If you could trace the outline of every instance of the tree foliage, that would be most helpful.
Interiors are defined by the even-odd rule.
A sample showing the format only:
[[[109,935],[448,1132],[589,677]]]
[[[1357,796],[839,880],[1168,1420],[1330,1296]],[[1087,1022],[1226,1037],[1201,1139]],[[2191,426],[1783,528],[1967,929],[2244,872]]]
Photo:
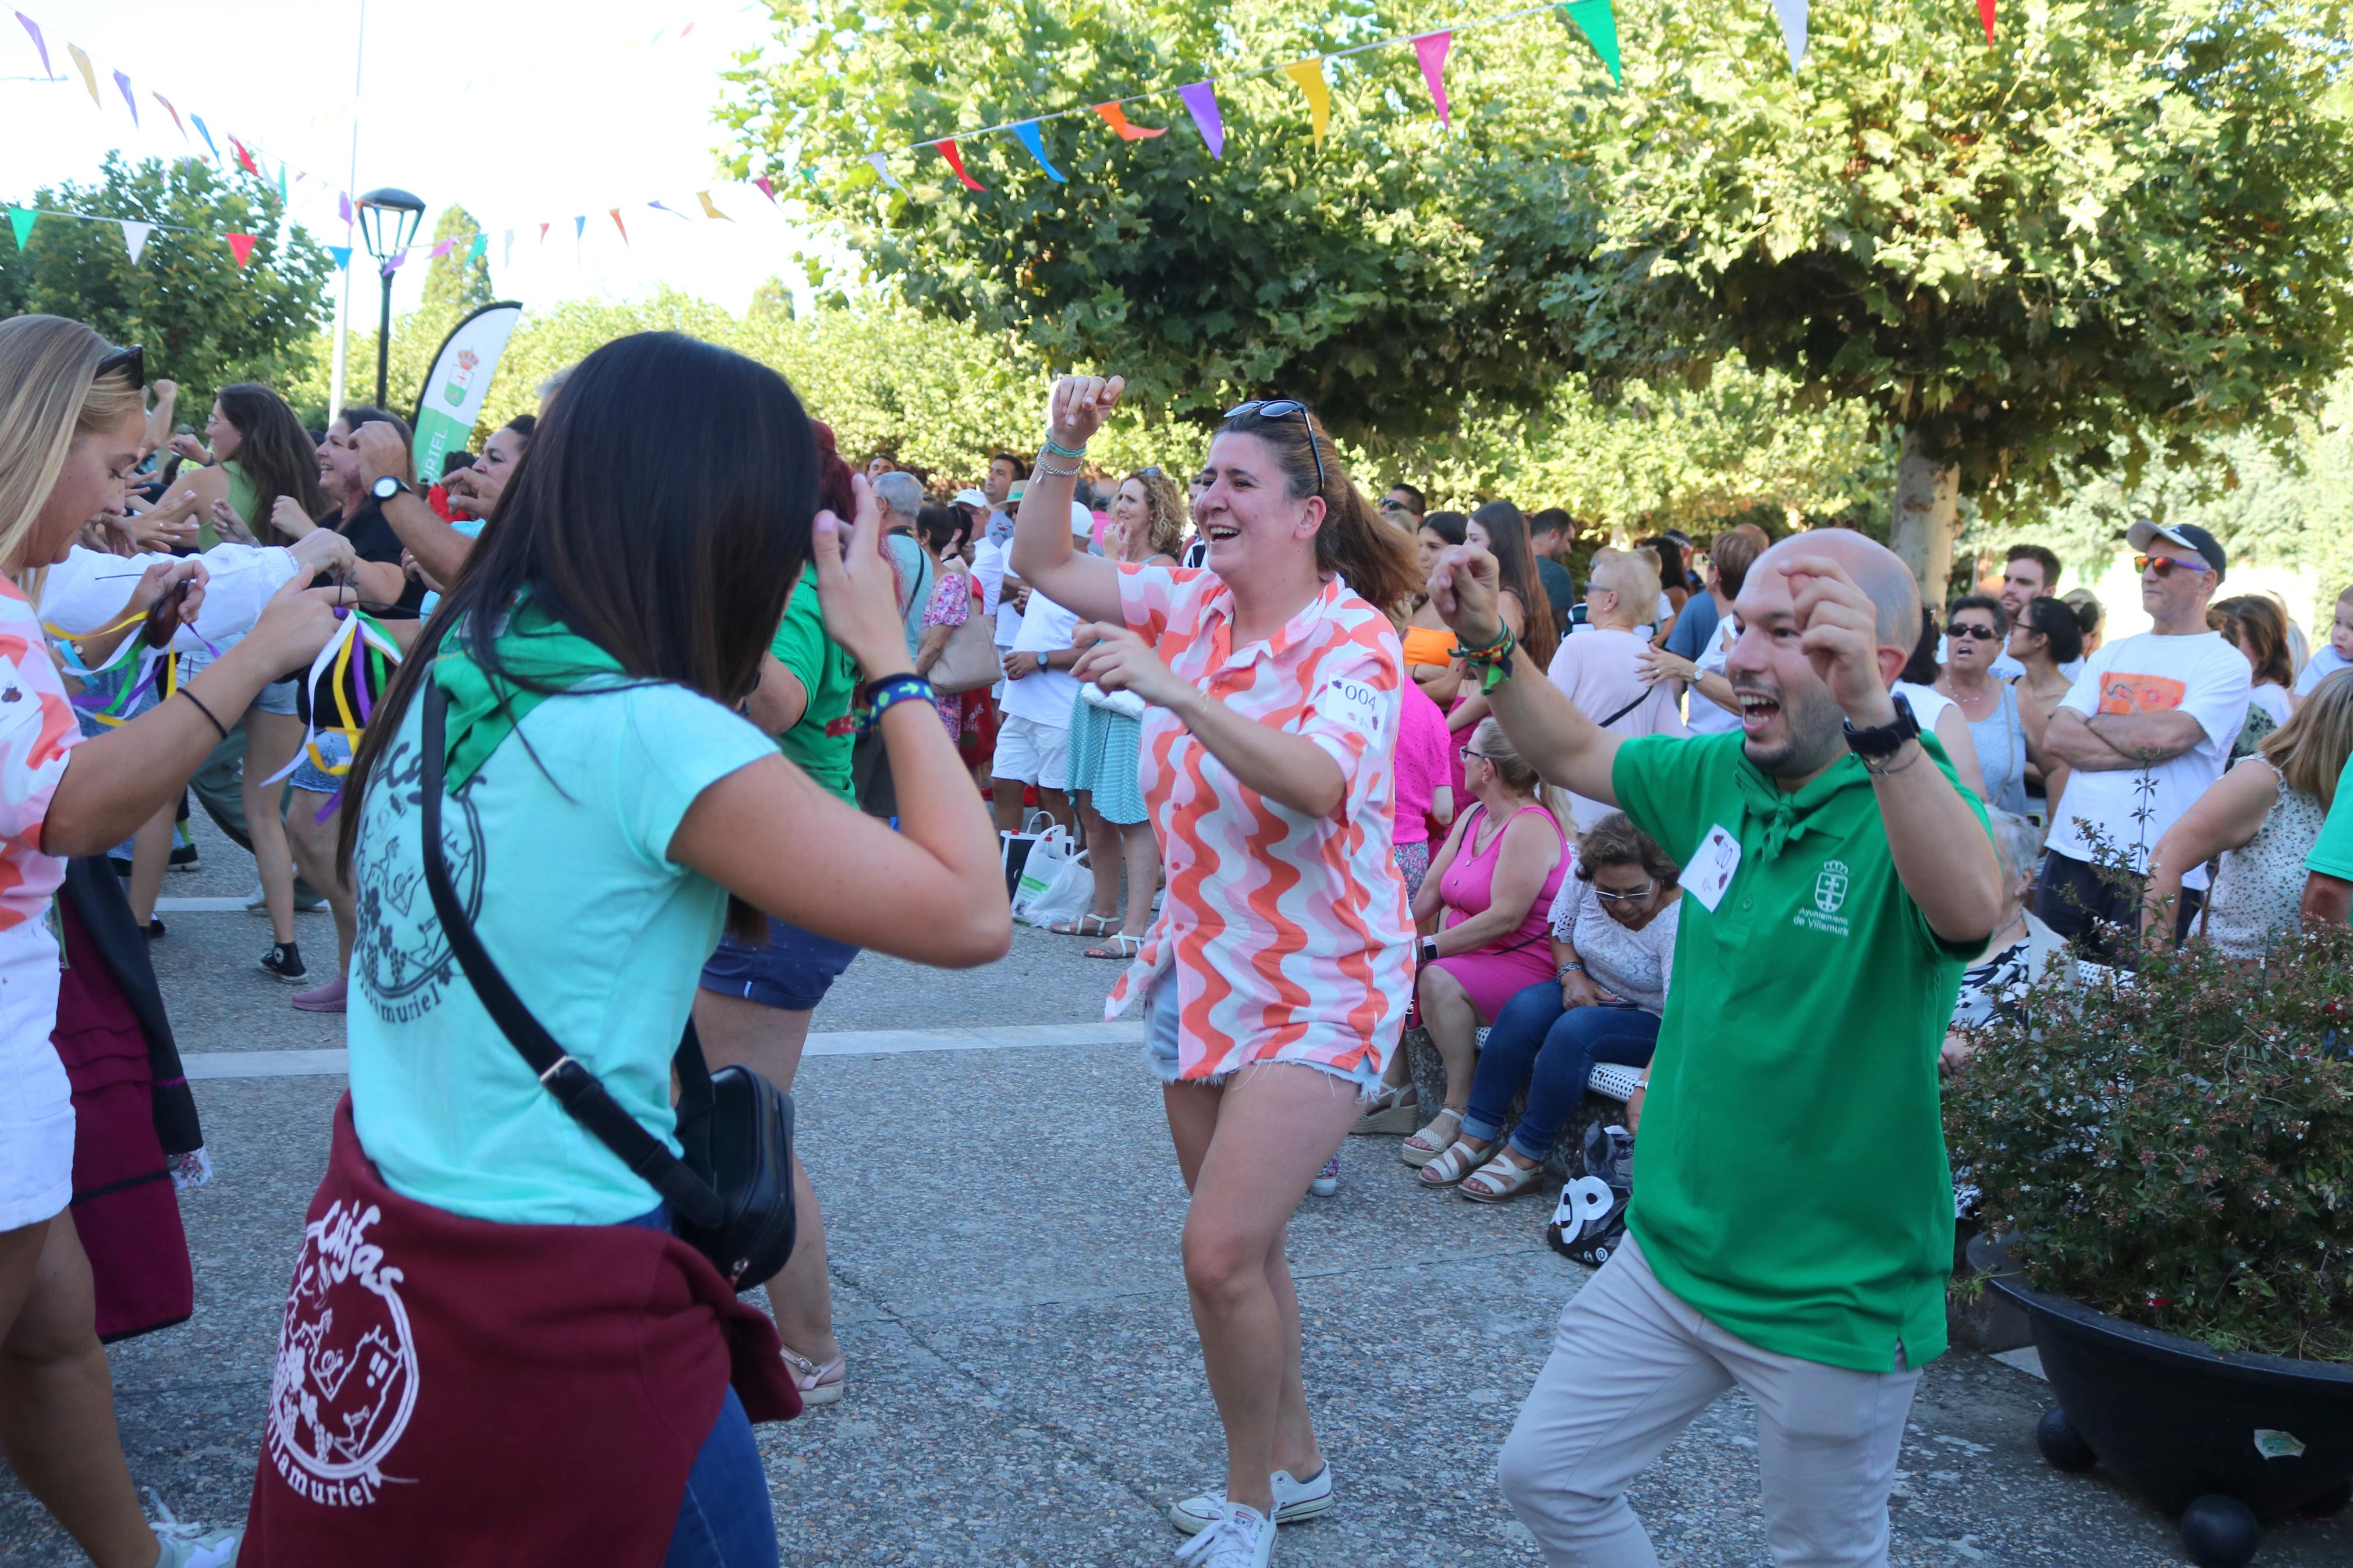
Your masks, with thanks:
[[[38,220],[26,247],[0,247],[0,316],[39,311],[79,319],[116,342],[143,344],[150,377],[174,379],[184,387],[182,407],[203,410],[219,386],[241,379],[277,384],[300,376],[324,311],[332,261],[305,232],[283,225],[282,199],[269,183],[247,174],[219,171],[195,161],[131,163],[110,152],[95,182],[43,186],[25,201],[30,206],[156,223],[137,264],[132,261],[119,225],[47,217]],[[242,269],[221,236],[247,232],[259,237]]]
[[[486,254],[475,257],[473,240],[483,232],[481,223],[461,205],[453,205],[444,209],[434,228],[434,242],[452,241],[455,247],[442,256],[429,258],[422,294],[426,307],[449,307],[455,320],[495,300]]]

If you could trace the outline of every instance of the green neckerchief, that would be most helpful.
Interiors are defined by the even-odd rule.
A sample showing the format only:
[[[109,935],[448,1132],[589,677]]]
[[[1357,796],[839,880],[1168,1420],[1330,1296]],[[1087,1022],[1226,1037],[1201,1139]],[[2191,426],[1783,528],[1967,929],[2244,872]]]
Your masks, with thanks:
[[[447,787],[453,791],[465,785],[525,716],[550,695],[493,679],[473,658],[470,645],[453,633],[449,648],[436,658],[432,677],[449,700],[447,725]],[[540,682],[569,689],[596,675],[627,673],[607,652],[526,602],[511,615],[495,640],[499,654],[508,672]]]

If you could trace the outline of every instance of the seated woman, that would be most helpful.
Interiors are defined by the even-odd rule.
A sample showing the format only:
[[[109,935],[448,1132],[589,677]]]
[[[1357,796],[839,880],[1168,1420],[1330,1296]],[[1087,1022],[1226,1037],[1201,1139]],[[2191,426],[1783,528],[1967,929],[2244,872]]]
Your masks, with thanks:
[[[1564,1123],[1582,1100],[1593,1068],[1599,1061],[1647,1068],[1656,1045],[1672,973],[1681,903],[1680,868],[1658,844],[1613,811],[1579,837],[1573,860],[1576,875],[1563,882],[1550,912],[1556,976],[1525,987],[1501,1008],[1481,1057],[1459,1140],[1422,1169],[1420,1181],[1432,1187],[1461,1184],[1462,1196],[1479,1202],[1502,1202],[1532,1186]],[[1525,1087],[1527,1105],[1507,1144],[1495,1146],[1513,1099]],[[1635,1129],[1640,1117],[1640,1093],[1628,1104],[1627,1125]]]
[[[1476,804],[1456,823],[1412,902],[1416,921],[1441,917],[1438,934],[1421,938],[1418,988],[1421,1018],[1445,1066],[1446,1104],[1430,1124],[1403,1143],[1402,1157],[1409,1165],[1423,1166],[1448,1148],[1460,1130],[1470,1089],[1478,1026],[1494,1019],[1506,1002],[1551,971],[1545,915],[1559,888],[1567,859],[1561,830],[1552,815],[1535,801],[1537,774],[1515,752],[1494,720],[1482,720],[1464,752],[1465,783]]]

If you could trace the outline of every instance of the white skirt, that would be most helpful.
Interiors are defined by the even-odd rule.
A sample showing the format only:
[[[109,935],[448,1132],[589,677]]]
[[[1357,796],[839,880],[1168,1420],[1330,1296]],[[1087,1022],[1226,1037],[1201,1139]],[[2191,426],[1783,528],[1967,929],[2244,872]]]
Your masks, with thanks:
[[[0,1035],[0,1233],[47,1220],[66,1209],[71,1199],[75,1124],[69,1080],[47,1033],[11,1030]]]

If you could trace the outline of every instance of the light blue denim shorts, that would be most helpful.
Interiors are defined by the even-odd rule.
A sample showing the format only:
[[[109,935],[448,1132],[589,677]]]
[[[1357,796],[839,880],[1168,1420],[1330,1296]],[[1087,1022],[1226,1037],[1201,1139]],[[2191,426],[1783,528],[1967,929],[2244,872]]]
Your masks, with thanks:
[[[1205,1079],[1183,1080],[1180,1076],[1178,985],[1174,969],[1165,971],[1150,984],[1143,999],[1145,1032],[1143,1054],[1145,1064],[1164,1087],[1185,1081],[1203,1082],[1211,1087],[1221,1087],[1235,1075],[1229,1071]],[[1384,1065],[1367,1056],[1353,1068],[1336,1066],[1288,1048],[1254,1065],[1282,1063],[1310,1067],[1352,1088],[1359,1099],[1369,1099],[1378,1091]]]
[[[292,787],[325,795],[334,795],[343,788],[343,779],[323,770],[313,763],[307,746],[299,755],[298,764],[288,781]],[[317,749],[322,758],[331,763],[347,765],[353,755],[352,749],[340,734],[322,731],[316,737]]]

